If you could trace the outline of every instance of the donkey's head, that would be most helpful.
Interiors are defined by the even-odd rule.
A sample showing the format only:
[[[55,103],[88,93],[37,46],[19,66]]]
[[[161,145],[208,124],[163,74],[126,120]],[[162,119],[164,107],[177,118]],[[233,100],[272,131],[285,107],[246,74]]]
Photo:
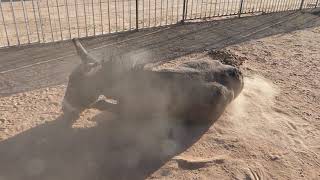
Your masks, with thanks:
[[[101,87],[101,83],[103,79],[103,76],[101,76],[102,64],[90,54],[87,51],[82,45],[78,39],[72,39],[75,46],[77,53],[81,60],[81,64],[76,67],[70,75],[69,78],[68,84],[62,106],[64,113],[78,114],[86,108],[92,103],[96,101],[99,95],[99,92]]]

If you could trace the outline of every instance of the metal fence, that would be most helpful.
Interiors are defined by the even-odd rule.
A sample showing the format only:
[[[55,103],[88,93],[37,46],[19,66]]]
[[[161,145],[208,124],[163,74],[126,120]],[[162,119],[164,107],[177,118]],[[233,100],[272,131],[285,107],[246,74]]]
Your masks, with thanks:
[[[0,47],[4,47],[34,43],[41,43],[67,40],[76,37],[84,37],[131,30],[175,24],[182,21],[227,16],[239,16],[243,14],[269,13],[310,8],[314,8],[320,5],[319,0],[0,0]]]

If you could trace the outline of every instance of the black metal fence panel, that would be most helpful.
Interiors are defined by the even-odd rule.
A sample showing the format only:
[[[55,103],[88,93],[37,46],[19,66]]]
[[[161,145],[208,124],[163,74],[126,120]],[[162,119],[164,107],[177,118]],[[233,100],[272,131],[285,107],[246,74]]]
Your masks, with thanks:
[[[179,22],[187,20],[204,19],[215,17],[228,16],[239,16],[243,14],[269,13],[319,7],[320,3],[319,0],[0,0],[0,47],[4,47],[15,46],[24,44],[54,42],[71,39],[77,37],[85,37],[133,30],[175,24]]]

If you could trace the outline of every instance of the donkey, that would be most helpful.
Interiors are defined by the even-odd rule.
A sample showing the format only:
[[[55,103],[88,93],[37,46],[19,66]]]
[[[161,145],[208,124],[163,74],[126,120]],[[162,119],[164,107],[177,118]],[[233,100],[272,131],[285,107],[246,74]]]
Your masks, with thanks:
[[[153,63],[133,64],[123,59],[113,58],[107,61],[100,61],[87,52],[78,39],[73,40],[77,53],[81,60],[81,64],[74,69],[70,75],[62,105],[62,109],[65,114],[71,114],[76,117],[83,111],[88,108],[94,108],[103,111],[110,111],[120,115],[141,116],[145,117],[160,114],[192,122],[208,122],[215,116],[221,113],[230,102],[239,95],[243,87],[243,77],[238,68],[229,65],[225,65],[216,60],[201,59],[184,62],[174,68],[159,68],[159,63]],[[100,99],[101,96],[118,101],[113,103],[105,99]]]

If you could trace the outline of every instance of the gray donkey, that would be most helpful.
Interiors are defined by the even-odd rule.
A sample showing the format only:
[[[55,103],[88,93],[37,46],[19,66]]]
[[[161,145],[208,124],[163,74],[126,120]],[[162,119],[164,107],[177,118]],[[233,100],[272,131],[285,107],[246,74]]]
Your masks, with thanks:
[[[69,77],[69,80],[62,106],[63,112],[78,117],[81,112],[88,108],[95,108],[104,111],[110,111],[122,115],[145,117],[153,116],[160,114],[166,116],[197,123],[210,121],[213,117],[223,112],[225,108],[241,91],[243,87],[243,77],[240,71],[235,67],[229,65],[225,65],[220,62],[215,60],[201,59],[194,61],[183,62],[174,68],[158,68],[160,64],[154,63],[146,63],[137,65],[127,62],[123,59],[118,59],[114,58],[108,61],[99,61],[86,51],[78,39],[72,39],[82,63],[75,68]],[[98,98],[102,96],[116,100],[118,103],[111,103],[104,99]]]

